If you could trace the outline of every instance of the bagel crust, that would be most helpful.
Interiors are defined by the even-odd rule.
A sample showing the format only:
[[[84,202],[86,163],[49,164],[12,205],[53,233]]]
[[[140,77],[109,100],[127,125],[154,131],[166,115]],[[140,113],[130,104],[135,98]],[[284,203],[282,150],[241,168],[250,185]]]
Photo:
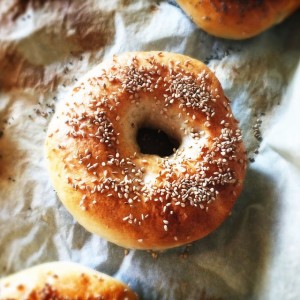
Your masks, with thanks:
[[[0,300],[73,300],[77,299],[84,300],[134,300],[138,299],[135,293],[130,290],[129,287],[109,276],[74,263],[66,262],[53,262],[39,265],[9,276],[0,280]]]
[[[127,248],[150,249],[165,249],[185,244],[202,238],[219,226],[228,215],[241,190],[246,166],[246,157],[240,131],[232,114],[228,100],[224,95],[220,84],[212,72],[202,63],[189,57],[178,54],[163,52],[131,52],[102,63],[86,75],[74,88],[70,97],[66,99],[50,123],[46,143],[46,154],[51,179],[59,197],[71,214],[88,230],[101,236],[114,243]],[[141,153],[136,140],[137,130],[143,126],[154,127],[162,130],[180,141],[179,147],[171,156],[163,157]]]
[[[274,25],[280,23],[300,6],[300,0],[223,0],[177,0],[177,2],[181,7],[201,29],[215,36],[232,39],[245,39],[255,36]]]

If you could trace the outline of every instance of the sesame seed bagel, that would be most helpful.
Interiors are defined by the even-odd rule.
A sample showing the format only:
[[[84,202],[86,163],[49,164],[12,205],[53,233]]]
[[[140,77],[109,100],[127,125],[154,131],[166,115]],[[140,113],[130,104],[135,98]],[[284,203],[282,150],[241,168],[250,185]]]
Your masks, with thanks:
[[[102,63],[91,71],[74,87],[71,95],[62,105],[50,123],[46,143],[46,153],[51,179],[60,199],[75,218],[88,230],[99,235],[112,242],[127,248],[150,249],[164,249],[174,247],[200,239],[218,227],[228,215],[242,187],[246,163],[245,151],[237,124],[232,114],[229,103],[224,95],[220,84],[212,72],[201,62],[186,56],[167,52],[133,52],[124,54]],[[136,137],[140,127],[158,128],[179,142],[178,148],[171,154],[163,157],[142,152]]]
[[[220,37],[232,39],[244,39],[252,37],[260,33],[274,25],[280,23],[300,6],[300,0],[242,0],[222,0],[176,0],[181,7],[192,19],[200,28],[213,35]]]
[[[53,262],[39,265],[22,271],[4,278],[0,279],[0,300],[44,300],[48,299],[55,300],[72,300],[76,299],[87,300],[98,300],[102,299],[111,300],[134,300],[138,299],[135,293],[130,290],[126,285],[109,276],[74,263],[64,262]]]

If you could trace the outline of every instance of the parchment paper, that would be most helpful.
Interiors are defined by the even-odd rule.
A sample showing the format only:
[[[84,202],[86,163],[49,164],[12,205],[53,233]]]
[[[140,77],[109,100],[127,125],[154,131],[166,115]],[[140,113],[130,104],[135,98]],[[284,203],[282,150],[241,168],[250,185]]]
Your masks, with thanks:
[[[252,39],[245,41],[231,41],[212,37],[197,28],[174,2],[138,0],[106,1],[41,1],[2,0],[0,4],[0,275],[3,276],[40,263],[56,260],[71,260],[104,272],[126,282],[144,299],[300,299],[300,169],[300,15],[299,11],[283,23]],[[43,146],[47,127],[57,103],[64,100],[70,88],[79,77],[106,58],[129,50],[163,50],[183,53],[206,62],[220,80],[227,96],[232,102],[233,111],[242,129],[250,161],[243,192],[239,198],[230,218],[217,230],[207,237],[191,245],[159,253],[132,250],[126,255],[123,249],[85,231],[62,206],[50,183],[44,161]]]

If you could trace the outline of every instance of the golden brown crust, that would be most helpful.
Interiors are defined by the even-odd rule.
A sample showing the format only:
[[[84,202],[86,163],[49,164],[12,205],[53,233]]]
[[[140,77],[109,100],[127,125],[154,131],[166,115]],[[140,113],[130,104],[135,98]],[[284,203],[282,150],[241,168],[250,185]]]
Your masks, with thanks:
[[[100,65],[90,72],[73,90],[72,96],[64,102],[50,124],[46,144],[46,153],[51,179],[60,199],[75,218],[88,230],[124,247],[144,249],[163,249],[185,244],[205,236],[217,227],[228,215],[242,187],[246,164],[245,152],[236,120],[233,118],[229,104],[218,81],[213,74],[203,63],[183,55],[163,52],[134,52],[124,54]],[[158,127],[181,140],[181,146],[173,155],[165,158],[141,153],[135,139],[137,129],[144,123]]]
[[[220,37],[234,39],[244,39],[252,37],[258,34],[272,26],[282,21],[300,6],[300,0],[228,0],[176,0],[181,7],[192,19],[199,27],[211,34]]]
[[[0,300],[73,300],[77,299],[84,300],[135,300],[139,298],[124,284],[116,280],[111,277],[74,263],[66,262],[52,262],[33,267],[7,277],[0,280]]]

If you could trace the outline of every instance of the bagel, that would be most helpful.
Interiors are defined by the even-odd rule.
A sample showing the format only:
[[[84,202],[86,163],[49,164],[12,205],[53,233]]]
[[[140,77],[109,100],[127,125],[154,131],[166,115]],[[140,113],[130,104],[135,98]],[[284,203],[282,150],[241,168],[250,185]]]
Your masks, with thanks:
[[[74,263],[64,262],[53,262],[39,265],[22,271],[4,278],[0,279],[0,299],[3,300],[71,300],[77,299],[86,300],[98,300],[102,299],[111,300],[134,300],[138,299],[135,293],[130,290],[126,285],[116,280],[109,276]]]
[[[74,87],[70,96],[63,102],[50,123],[46,140],[46,156],[51,179],[58,196],[74,217],[89,231],[95,233],[116,244],[128,248],[159,250],[178,246],[200,239],[219,226],[228,215],[242,187],[246,164],[246,155],[240,131],[232,114],[229,102],[224,95],[220,84],[212,72],[201,62],[183,55],[164,52],[133,52],[124,54],[104,62],[93,69]],[[166,138],[175,141],[167,153],[142,150],[143,146],[138,141],[138,135],[144,130],[164,133]],[[151,138],[151,134],[142,134],[141,140]],[[147,144],[159,144],[154,137]]]
[[[196,24],[200,28],[214,36],[231,39],[244,39],[252,37],[264,31],[272,26],[281,22],[292,13],[300,6],[300,0],[252,0],[248,1],[232,0],[228,1],[214,0],[176,0],[179,5],[191,18]]]

